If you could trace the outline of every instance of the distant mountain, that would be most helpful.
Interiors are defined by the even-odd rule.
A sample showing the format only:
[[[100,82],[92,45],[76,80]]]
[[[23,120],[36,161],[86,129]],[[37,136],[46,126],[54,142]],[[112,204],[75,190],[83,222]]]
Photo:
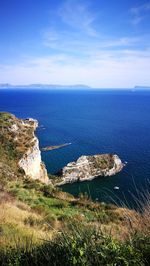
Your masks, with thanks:
[[[8,83],[0,83],[0,88],[9,88],[7,87],[12,86]]]
[[[67,85],[51,84],[36,84],[20,85],[14,85],[7,83],[0,83],[0,88],[7,88],[5,89],[10,88],[51,88],[49,89],[56,88],[63,89],[67,88],[82,89],[89,89],[92,88],[86,85],[81,84],[73,85]]]
[[[150,89],[150,86],[135,86],[134,89]]]

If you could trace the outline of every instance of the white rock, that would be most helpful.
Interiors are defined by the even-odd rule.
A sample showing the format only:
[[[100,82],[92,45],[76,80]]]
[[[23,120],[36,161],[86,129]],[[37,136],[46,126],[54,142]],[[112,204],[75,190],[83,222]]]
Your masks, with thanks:
[[[44,164],[41,159],[41,153],[39,147],[39,142],[37,138],[34,134],[34,130],[35,130],[38,124],[37,121],[32,119],[32,122],[36,122],[34,123],[36,124],[32,125],[33,129],[33,138],[31,142],[30,141],[30,146],[23,156],[20,160],[18,164],[19,164],[19,167],[23,169],[26,175],[33,179],[38,179],[43,182],[45,183],[49,183],[50,182],[48,176],[47,171]],[[29,125],[26,121],[24,124],[29,126]],[[29,123],[31,120],[30,118]],[[31,128],[31,125],[30,126]]]
[[[19,128],[18,127],[16,124],[13,124],[10,129],[11,132],[17,132]]]
[[[78,181],[92,180],[96,177],[101,176],[111,176],[121,171],[124,165],[121,160],[117,155],[105,154],[98,154],[100,155],[88,156],[82,156],[75,162],[70,163],[62,169],[62,179],[63,179],[62,183],[68,183]]]

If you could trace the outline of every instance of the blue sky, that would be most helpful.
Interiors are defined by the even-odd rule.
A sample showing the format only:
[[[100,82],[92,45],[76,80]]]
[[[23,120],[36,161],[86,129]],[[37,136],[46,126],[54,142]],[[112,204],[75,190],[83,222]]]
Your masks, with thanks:
[[[86,84],[96,88],[114,87],[119,88],[124,87],[132,87],[137,84],[144,85],[150,85],[150,1],[138,0],[51,0],[0,0],[0,83],[8,82],[15,84],[41,83],[60,84]]]

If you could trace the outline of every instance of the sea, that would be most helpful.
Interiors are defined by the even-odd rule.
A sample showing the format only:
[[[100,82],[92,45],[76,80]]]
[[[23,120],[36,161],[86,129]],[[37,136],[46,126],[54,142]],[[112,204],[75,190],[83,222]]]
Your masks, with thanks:
[[[98,177],[91,181],[63,185],[61,189],[76,196],[80,194],[86,195],[96,201],[121,204],[132,208],[141,201],[146,205],[146,199],[150,192],[150,94],[150,90],[114,89],[84,89],[80,90],[66,89],[30,89],[16,88],[8,89],[0,89],[0,111],[5,111],[10,112],[21,118],[36,118],[39,122],[39,126],[36,133],[40,143],[40,148],[53,145],[60,145],[66,143],[72,144],[55,150],[42,152],[42,159],[46,166],[49,173],[56,174],[68,163],[76,160],[83,155],[89,155],[110,153],[118,155],[126,165],[120,173],[110,177]]]

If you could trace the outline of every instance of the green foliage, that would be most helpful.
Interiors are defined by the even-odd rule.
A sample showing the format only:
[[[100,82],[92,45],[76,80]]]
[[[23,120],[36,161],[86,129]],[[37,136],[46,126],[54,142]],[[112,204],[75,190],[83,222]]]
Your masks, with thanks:
[[[33,210],[41,215],[40,219],[31,215],[24,219],[24,224],[30,227],[36,227],[43,228],[44,225],[48,225],[45,230],[49,230],[55,227],[55,223],[62,223],[63,225],[64,231],[57,231],[55,237],[48,241],[42,241],[42,245],[33,243],[27,238],[23,246],[17,239],[16,245],[6,247],[0,246],[0,266],[10,265],[25,266],[31,265],[36,266],[48,265],[53,266],[94,266],[147,266],[150,259],[150,237],[143,235],[131,235],[130,240],[122,241],[116,240],[110,235],[102,233],[95,225],[102,224],[109,224],[109,222],[116,222],[120,219],[115,211],[115,207],[104,204],[93,203],[86,195],[77,200],[68,198],[62,200],[61,198],[56,198],[53,196],[61,193],[52,186],[43,184],[37,181],[26,179],[11,182],[7,183],[7,190],[18,199],[28,204]],[[11,228],[7,225],[0,225],[0,235],[9,235],[13,230],[13,234],[18,236],[17,227]]]
[[[0,112],[0,128],[8,126],[10,126],[10,120],[12,119],[12,115],[10,113],[4,112]]]
[[[150,237],[148,236],[137,233],[134,236],[133,234],[132,241],[132,245],[133,245],[135,249],[140,251],[141,249],[143,259],[145,260],[147,266],[150,260]]]
[[[148,244],[145,245],[144,243],[150,240],[143,236],[142,245],[141,244],[141,239],[137,238],[134,239],[134,244],[130,241],[122,242],[116,241],[109,236],[105,236],[100,232],[92,228],[86,228],[86,229],[81,226],[78,226],[73,228],[71,232],[63,232],[58,236],[54,239],[46,242],[39,246],[34,246],[27,242],[23,248],[17,245],[17,249],[12,248],[5,250],[0,249],[0,265],[12,265],[25,266],[29,265],[36,266],[44,265],[57,266],[94,266],[138,266],[148,266],[149,260],[149,252]]]
[[[6,145],[6,149],[5,149],[7,153],[10,160],[15,160],[17,158],[17,154],[15,145],[11,142],[8,142]]]
[[[29,215],[31,216],[28,216],[26,219],[25,217],[24,224],[28,225],[32,227],[41,225],[41,220],[33,217],[34,216]]]
[[[12,118],[12,114],[11,114],[7,112],[0,112],[0,120],[7,120]]]
[[[14,182],[15,181],[7,183],[7,188],[9,192],[10,193],[18,199],[28,204],[33,210],[39,214],[42,214],[47,216],[50,215],[54,215],[57,219],[61,221],[70,219],[71,218],[75,217],[78,219],[79,216],[84,216],[87,221],[93,221],[96,217],[96,213],[84,207],[80,208],[76,205],[72,206],[72,201],[71,201],[67,199],[63,199],[55,198],[54,195],[58,195],[58,191],[52,186],[43,184],[38,181],[28,180],[30,179],[26,179],[23,181],[19,180]],[[66,195],[67,198],[67,194],[63,194]]]
[[[1,143],[0,147],[1,145],[0,150],[0,157],[2,161],[7,161],[9,164],[9,160],[13,161],[14,160],[16,159],[17,154],[15,149],[15,145],[7,139],[3,138],[5,137],[0,134],[0,143]]]

